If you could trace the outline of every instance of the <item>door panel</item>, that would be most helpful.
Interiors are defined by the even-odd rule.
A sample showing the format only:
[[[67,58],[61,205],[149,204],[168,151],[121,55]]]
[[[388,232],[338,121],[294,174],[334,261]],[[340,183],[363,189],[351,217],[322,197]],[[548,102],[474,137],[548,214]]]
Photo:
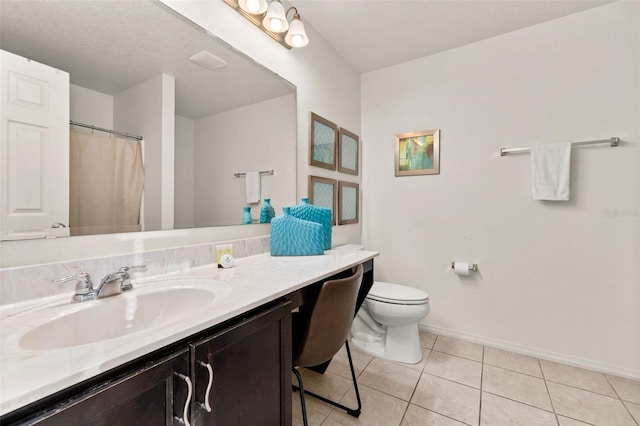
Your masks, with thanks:
[[[0,51],[1,76],[0,81],[1,114],[0,121],[0,186],[2,194],[0,198],[0,240],[68,236],[69,182],[68,172],[69,168],[69,74],[5,51]],[[55,223],[62,223],[66,228],[51,228]]]

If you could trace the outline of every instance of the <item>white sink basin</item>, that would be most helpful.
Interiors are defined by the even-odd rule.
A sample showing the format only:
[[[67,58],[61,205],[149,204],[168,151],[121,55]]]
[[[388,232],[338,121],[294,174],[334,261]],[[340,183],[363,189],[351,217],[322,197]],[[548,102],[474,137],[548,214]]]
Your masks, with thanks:
[[[165,326],[207,308],[214,302],[225,298],[230,291],[230,285],[224,282],[210,279],[186,278],[188,279],[173,279],[153,282],[118,295],[76,304],[70,304],[62,309],[54,309],[49,320],[25,333],[19,340],[18,344],[24,349],[33,350],[45,350],[70,347],[100,342],[151,329]]]

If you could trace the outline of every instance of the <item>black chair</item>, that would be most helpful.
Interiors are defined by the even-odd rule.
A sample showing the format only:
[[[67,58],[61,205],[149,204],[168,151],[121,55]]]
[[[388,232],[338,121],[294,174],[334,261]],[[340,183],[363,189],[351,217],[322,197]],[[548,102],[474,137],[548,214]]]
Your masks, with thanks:
[[[297,378],[299,386],[293,388],[299,390],[303,416],[304,426],[308,425],[305,402],[305,394],[321,400],[346,411],[350,415],[357,418],[361,412],[361,401],[350,351],[347,339],[355,313],[356,300],[362,279],[363,269],[362,265],[358,265],[354,273],[349,277],[327,281],[322,284],[315,303],[310,307],[303,305],[300,312],[293,315],[292,325],[293,337],[293,371]],[[347,352],[358,405],[356,409],[350,408],[319,395],[304,390],[302,378],[296,367],[313,367],[328,361],[336,354],[344,343]]]

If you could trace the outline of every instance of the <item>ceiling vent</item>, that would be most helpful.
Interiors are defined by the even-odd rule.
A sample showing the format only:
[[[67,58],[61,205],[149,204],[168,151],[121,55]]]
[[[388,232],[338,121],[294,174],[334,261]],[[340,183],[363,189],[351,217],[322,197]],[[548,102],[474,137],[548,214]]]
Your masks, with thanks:
[[[227,65],[227,62],[220,58],[207,51],[203,50],[189,57],[188,59],[195,64],[199,66],[208,70],[216,70],[221,68]]]

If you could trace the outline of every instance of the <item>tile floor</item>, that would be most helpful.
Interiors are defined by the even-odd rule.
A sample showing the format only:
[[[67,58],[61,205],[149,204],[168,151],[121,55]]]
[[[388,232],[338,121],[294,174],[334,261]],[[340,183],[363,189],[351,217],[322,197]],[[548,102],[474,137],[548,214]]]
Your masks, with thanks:
[[[312,398],[306,398],[309,425],[338,426],[360,425],[373,426],[471,425],[492,426],[522,425],[527,426],[549,425],[564,426],[598,425],[609,426],[640,426],[640,382],[526,356],[452,338],[420,332],[423,362],[413,365],[391,362],[372,357],[351,347],[363,406],[362,413],[357,420],[340,410]],[[355,408],[355,394],[353,390],[346,352],[342,348],[324,375],[301,369],[305,388]],[[293,425],[302,425],[302,418],[298,392],[293,392]]]

